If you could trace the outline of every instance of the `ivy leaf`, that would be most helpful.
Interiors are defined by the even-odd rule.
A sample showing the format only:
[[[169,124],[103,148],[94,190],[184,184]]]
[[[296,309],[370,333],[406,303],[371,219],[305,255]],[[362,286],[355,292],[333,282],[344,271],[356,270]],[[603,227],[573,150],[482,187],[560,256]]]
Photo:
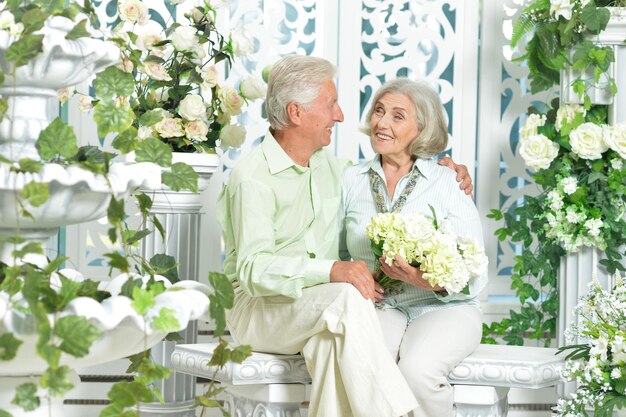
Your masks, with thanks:
[[[132,300],[131,306],[141,315],[145,315],[149,308],[153,307],[156,303],[155,302],[154,295],[149,291],[143,289],[139,287],[134,287],[132,291]]]
[[[49,183],[39,182],[31,182],[26,184],[20,192],[20,196],[24,199],[28,201],[33,207],[39,207],[47,201],[49,197]]]
[[[147,112],[142,115],[139,120],[139,126],[152,126],[159,122],[163,119],[163,112],[159,109],[154,109]]]
[[[228,278],[224,273],[214,272],[209,272],[209,277],[208,277],[210,285],[214,288],[214,294],[216,298],[218,303],[225,308],[232,308],[234,300],[234,292],[233,287],[231,282]]]
[[[12,251],[12,256],[18,258],[22,258],[28,254],[44,254],[42,243],[32,241],[34,242],[29,242],[23,246],[19,249]]]
[[[252,347],[248,345],[240,345],[233,349],[232,352],[231,356],[231,360],[236,363],[241,363],[248,357],[252,354]]]
[[[107,217],[110,224],[119,225],[124,219],[125,214],[124,207],[124,199],[117,199],[112,197],[109,203],[107,210]]]
[[[35,7],[25,12],[22,16],[21,21],[24,26],[23,35],[31,34],[37,31],[43,27],[45,21],[48,17],[48,14],[42,12],[40,8]]]
[[[136,162],[153,162],[163,167],[167,167],[171,166],[172,156],[172,150],[169,145],[156,138],[147,138],[140,142],[136,148]]]
[[[131,407],[136,404],[136,400],[133,394],[133,390],[130,389],[132,382],[128,381],[120,381],[111,386],[111,388],[107,394],[107,396],[112,402],[121,411],[125,407]],[[116,416],[120,414],[115,414]]]
[[[44,165],[42,162],[27,158],[21,158],[18,162],[20,172],[33,173],[38,173],[42,169]]]
[[[156,329],[167,333],[172,332],[176,330],[180,327],[174,311],[174,310],[164,307],[159,310],[159,315],[153,318],[152,326]]]
[[[65,316],[57,320],[54,327],[54,332],[62,341],[59,347],[64,352],[79,358],[87,355],[92,344],[101,334],[99,330],[83,316]]]
[[[120,132],[126,131],[131,125],[133,120],[133,113],[130,107],[122,105],[123,106],[118,106],[111,100],[101,100],[94,107],[94,112],[93,117],[97,125],[98,134],[101,138],[105,136],[109,133]]]
[[[580,16],[582,22],[587,28],[587,30],[593,34],[597,34],[604,30],[606,27],[610,18],[610,12],[606,8],[602,7],[596,7],[594,3],[588,3],[582,10]]]
[[[143,229],[133,233],[125,242],[129,245],[135,244],[134,243],[139,241],[150,234],[152,232],[148,229]]]
[[[22,343],[22,341],[16,338],[13,333],[5,333],[0,336],[0,360],[5,361],[9,361],[15,357],[19,347]]]
[[[0,120],[2,120],[5,116],[8,110],[8,100],[6,97],[2,97],[0,100]],[[2,75],[0,78],[4,78],[4,75],[0,72]]]
[[[36,409],[40,406],[40,400],[37,394],[37,385],[33,383],[25,383],[16,387],[15,396],[11,403],[20,407],[25,411],[32,411]]]
[[[152,199],[147,195],[144,193],[140,193],[135,196],[138,205],[141,213],[142,213],[142,215],[146,216],[148,215],[153,203]]]
[[[96,93],[96,97],[108,99],[118,96],[122,96],[126,97],[132,95],[134,91],[135,85],[134,79],[132,74],[125,72],[118,68],[114,67],[108,67],[107,69],[97,74],[94,83]]]
[[[172,284],[179,281],[179,277],[176,259],[174,257],[164,254],[155,254],[149,261],[151,266],[157,274],[161,275],[169,279]]]
[[[50,125],[40,132],[38,140],[36,144],[39,154],[43,160],[50,160],[55,159],[59,156],[66,158],[70,158],[78,152],[77,139],[73,129],[66,124],[58,116]]]
[[[56,396],[62,396],[73,388],[72,377],[72,370],[67,366],[61,366],[57,368],[48,368],[42,375],[40,381],[42,388],[49,388],[52,394]]]
[[[130,266],[129,262],[127,258],[121,254],[117,252],[110,253],[106,253],[102,255],[109,259],[109,264],[110,268],[114,268],[118,269],[123,272],[127,272],[130,270]]]
[[[74,26],[71,30],[64,38],[68,40],[73,40],[78,39],[82,37],[90,37],[91,35],[86,27],[88,21],[87,19],[83,19]]]
[[[137,139],[137,135],[138,133],[136,127],[131,126],[119,134],[112,142],[112,146],[123,154],[129,153],[135,149],[139,143]]]
[[[42,52],[42,48],[44,35],[27,35],[10,45],[5,54],[4,59],[9,62],[14,62],[17,68],[18,67],[25,65]]]
[[[171,167],[171,172],[162,172],[162,183],[168,186],[172,191],[189,190],[196,193],[198,192],[198,175],[191,166],[181,162],[176,162]]]

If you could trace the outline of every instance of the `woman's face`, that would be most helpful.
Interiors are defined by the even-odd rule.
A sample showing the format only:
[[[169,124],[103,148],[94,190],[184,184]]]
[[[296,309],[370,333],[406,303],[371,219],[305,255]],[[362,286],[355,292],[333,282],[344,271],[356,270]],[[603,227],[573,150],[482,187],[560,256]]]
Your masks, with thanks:
[[[416,120],[416,109],[410,98],[403,94],[399,94],[385,93],[374,105],[374,110],[370,119],[371,139],[374,150],[383,156],[407,156],[411,157],[409,146],[419,133],[419,129]]]

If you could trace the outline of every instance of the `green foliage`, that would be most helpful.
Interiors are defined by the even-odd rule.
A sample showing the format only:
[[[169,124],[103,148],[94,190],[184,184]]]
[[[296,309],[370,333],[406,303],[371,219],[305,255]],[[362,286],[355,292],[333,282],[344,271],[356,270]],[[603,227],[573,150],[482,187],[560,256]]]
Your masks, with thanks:
[[[40,182],[31,182],[26,184],[20,192],[20,196],[30,204],[34,207],[39,207],[47,201],[49,197],[49,184]]]
[[[19,347],[23,342],[15,337],[12,333],[5,333],[0,336],[0,361],[8,361],[14,358],[16,355]]]
[[[98,135],[103,137],[110,133],[122,132],[130,128],[133,120],[133,115],[132,110],[125,106],[118,106],[114,101],[108,100],[104,100],[99,102],[94,108],[94,119],[97,125]]]
[[[225,310],[232,307],[234,299],[234,292],[232,286],[232,284],[226,275],[222,273],[210,272],[209,275],[209,282],[214,290],[213,294],[209,295],[210,302],[210,312],[211,316],[215,321],[215,327],[214,334],[217,336],[223,336],[226,324],[225,315]]]
[[[132,75],[115,67],[110,67],[97,74],[94,83],[97,97],[107,99],[120,96],[124,97],[129,96],[134,92],[135,84]]]
[[[194,171],[192,167],[184,163],[178,162],[173,164],[172,164],[170,172],[166,171],[162,173],[162,183],[166,185],[174,191],[187,190],[198,193],[198,174]]]
[[[136,162],[152,162],[164,167],[170,167],[172,164],[172,151],[169,145],[155,138],[147,138],[139,143],[136,148]]]
[[[76,357],[82,357],[87,355],[92,344],[101,334],[99,330],[87,319],[81,316],[64,316],[57,320],[54,327],[54,333],[61,341],[59,348],[64,352]]]
[[[71,158],[78,152],[77,139],[73,129],[70,127],[58,117],[52,123],[40,132],[39,138],[36,144],[39,154],[43,160],[48,161],[55,160],[60,157],[67,158]]]
[[[4,55],[4,59],[8,62],[13,62],[16,67],[24,66],[31,60],[43,51],[43,35],[28,35],[23,37],[11,44]]]
[[[19,385],[16,389],[15,396],[11,403],[21,408],[25,411],[32,411],[39,407],[40,403],[40,399],[37,395],[37,386],[33,383],[26,383]]]
[[[149,262],[155,274],[161,275],[167,278],[170,282],[174,283],[179,281],[178,269],[178,265],[175,258],[171,256],[164,254],[155,254],[150,260]]]
[[[75,25],[72,30],[64,37],[69,40],[73,40],[78,39],[82,37],[89,37],[90,35],[89,31],[88,31],[86,26],[88,22],[88,19],[83,19]]]

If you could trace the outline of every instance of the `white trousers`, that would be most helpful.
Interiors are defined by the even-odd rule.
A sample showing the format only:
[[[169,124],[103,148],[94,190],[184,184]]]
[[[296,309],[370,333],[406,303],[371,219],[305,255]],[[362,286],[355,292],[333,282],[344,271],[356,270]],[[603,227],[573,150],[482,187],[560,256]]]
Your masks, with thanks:
[[[446,377],[457,364],[474,351],[480,342],[482,333],[482,314],[476,306],[464,305],[426,313],[408,323],[406,316],[396,309],[377,310],[378,315],[386,343],[393,357],[397,359],[400,370],[409,384],[421,407],[408,414],[412,417],[454,417],[453,390]]]
[[[312,385],[309,412],[309,417],[398,417],[417,407],[417,402],[397,366],[387,352],[373,304],[363,298],[352,284],[338,283],[328,283],[304,289],[301,299],[292,299],[284,296],[252,297],[244,293],[236,294],[234,307],[227,312],[227,321],[232,334],[238,343],[251,345],[255,351],[285,354],[302,353],[312,380]]]

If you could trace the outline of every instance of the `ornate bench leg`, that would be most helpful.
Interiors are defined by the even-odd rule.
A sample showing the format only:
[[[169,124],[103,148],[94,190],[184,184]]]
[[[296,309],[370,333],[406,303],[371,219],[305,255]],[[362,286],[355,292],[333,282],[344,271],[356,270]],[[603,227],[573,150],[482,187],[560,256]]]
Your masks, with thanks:
[[[264,385],[230,386],[226,389],[225,407],[233,417],[301,417],[300,408],[300,404],[304,401],[305,387],[300,384],[268,384]]]
[[[506,417],[508,413],[508,397],[509,387],[478,386],[458,385],[454,385],[454,397],[456,409],[456,417]]]

